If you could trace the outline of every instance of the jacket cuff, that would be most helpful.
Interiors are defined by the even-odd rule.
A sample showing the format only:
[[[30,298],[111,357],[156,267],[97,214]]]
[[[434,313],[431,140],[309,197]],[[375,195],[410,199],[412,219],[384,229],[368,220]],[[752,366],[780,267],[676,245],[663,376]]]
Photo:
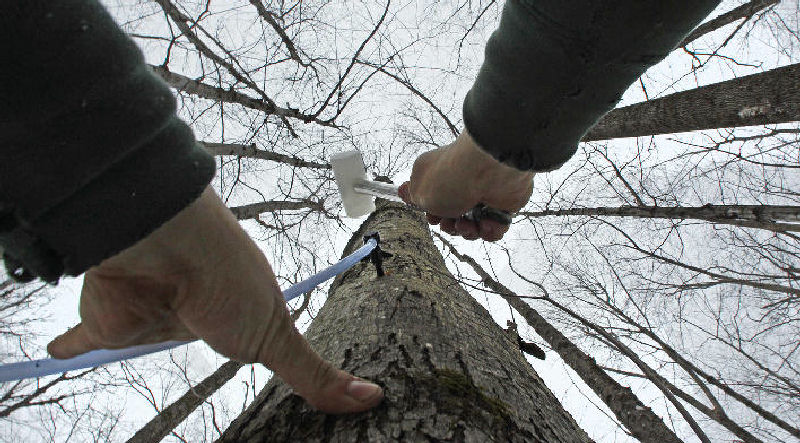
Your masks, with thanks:
[[[36,275],[49,282],[55,282],[61,274],[78,275],[107,258],[129,247],[152,232],[198,198],[213,177],[216,165],[214,159],[196,145],[191,130],[174,116],[167,126],[147,144],[113,166],[78,192],[33,221],[26,223],[17,223],[12,230],[0,233],[0,241],[5,247],[6,266],[11,275],[23,279]]]
[[[558,168],[574,154],[582,137],[603,115],[614,107],[628,87],[648,68],[667,56],[678,42],[717,5],[718,0],[700,0],[692,3],[670,0],[623,0],[614,2],[543,0],[508,0],[504,7],[499,27],[487,42],[484,61],[473,86],[465,98],[463,112],[465,125],[477,143],[496,159],[519,169],[541,172]]]

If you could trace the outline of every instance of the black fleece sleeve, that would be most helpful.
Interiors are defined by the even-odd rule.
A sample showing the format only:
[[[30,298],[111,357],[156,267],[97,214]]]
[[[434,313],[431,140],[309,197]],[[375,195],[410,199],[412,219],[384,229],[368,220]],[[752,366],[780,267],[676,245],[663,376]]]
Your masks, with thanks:
[[[500,161],[524,170],[546,171],[558,168],[574,154],[581,138],[603,115],[614,107],[626,89],[648,68],[664,58],[720,2],[716,0],[681,1],[669,0],[564,1],[560,0],[507,0],[498,29],[487,43],[484,62],[475,83],[464,102],[463,112],[466,129],[481,147]]]
[[[197,147],[191,130],[176,117],[176,103],[167,85],[151,72],[137,46],[119,29],[105,10],[95,0],[11,0],[0,3],[0,47],[4,58],[0,67],[0,241],[9,271],[24,270],[51,282],[63,274],[76,275],[143,238],[197,198],[214,175],[215,161]]]

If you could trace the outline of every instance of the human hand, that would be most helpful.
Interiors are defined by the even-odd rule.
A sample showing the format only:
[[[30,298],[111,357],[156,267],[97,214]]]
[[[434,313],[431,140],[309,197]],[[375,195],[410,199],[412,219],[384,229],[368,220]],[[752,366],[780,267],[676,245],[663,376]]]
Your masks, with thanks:
[[[80,303],[81,323],[50,343],[47,350],[54,358],[67,358],[96,349],[107,348],[111,349],[170,340],[187,340],[199,337],[220,353],[238,361],[263,363],[290,385],[314,407],[328,413],[345,413],[362,411],[377,405],[383,397],[381,388],[333,367],[314,352],[292,323],[278,284],[267,260],[211,188],[207,188],[199,199],[140,242],[86,272]]]
[[[414,163],[410,181],[401,185],[399,191],[401,198],[407,203],[426,209],[428,222],[433,225],[440,224],[442,231],[471,240],[479,238],[489,241],[499,240],[508,231],[508,226],[493,220],[485,219],[477,223],[461,216],[480,203],[498,209],[514,213],[523,207],[531,197],[533,172],[521,171],[501,163],[480,149],[465,130],[452,144],[420,155]]]

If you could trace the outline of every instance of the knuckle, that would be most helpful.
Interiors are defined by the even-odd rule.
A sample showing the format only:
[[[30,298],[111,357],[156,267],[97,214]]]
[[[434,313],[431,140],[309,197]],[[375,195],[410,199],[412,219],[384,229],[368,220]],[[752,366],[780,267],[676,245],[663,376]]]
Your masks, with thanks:
[[[331,364],[324,360],[319,359],[313,371],[313,383],[318,389],[322,390],[329,386],[337,380],[337,371]]]

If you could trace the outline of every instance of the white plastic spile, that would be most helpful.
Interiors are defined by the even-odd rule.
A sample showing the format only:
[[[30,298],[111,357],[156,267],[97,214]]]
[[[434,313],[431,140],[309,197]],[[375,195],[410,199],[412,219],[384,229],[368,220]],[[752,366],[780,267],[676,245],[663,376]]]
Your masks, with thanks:
[[[356,192],[355,186],[366,182],[366,177],[365,168],[360,151],[349,151],[335,154],[331,157],[330,162],[346,213],[348,217],[357,218],[370,213],[375,210],[374,200],[372,195]]]

